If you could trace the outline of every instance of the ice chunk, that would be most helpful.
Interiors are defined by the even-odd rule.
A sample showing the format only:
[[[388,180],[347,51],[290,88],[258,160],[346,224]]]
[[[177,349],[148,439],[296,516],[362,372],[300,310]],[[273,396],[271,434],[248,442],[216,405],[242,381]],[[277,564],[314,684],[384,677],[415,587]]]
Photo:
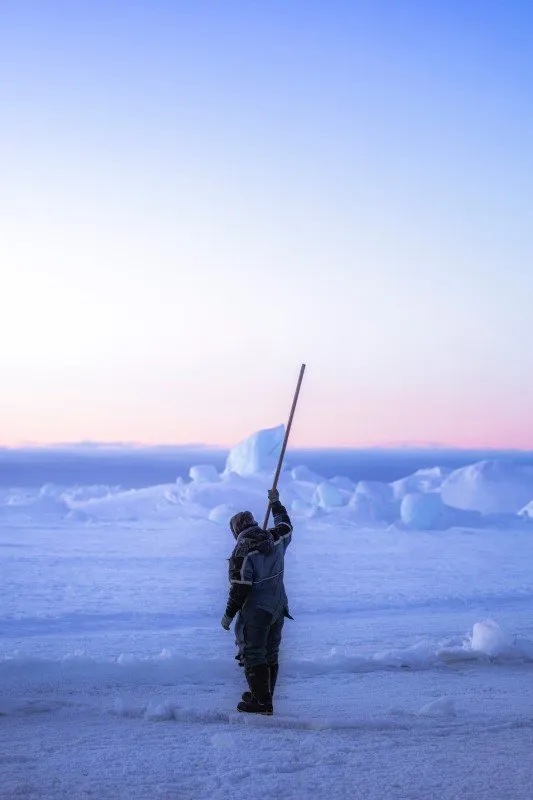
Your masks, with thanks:
[[[321,508],[326,510],[343,506],[347,504],[349,498],[346,493],[343,494],[339,489],[328,481],[324,481],[319,484],[315,492],[313,499],[314,504]]]
[[[330,483],[343,491],[347,491],[351,494],[355,490],[356,484],[348,478],[344,476],[335,476],[334,478],[330,479]]]
[[[397,517],[398,509],[398,505],[394,498],[392,489],[389,484],[376,481],[360,481],[357,485],[354,495],[350,504],[361,511],[364,509],[371,512],[372,519],[392,522]]]
[[[284,426],[280,425],[274,428],[261,430],[253,434],[235,446],[230,452],[226,464],[225,473],[235,473],[242,476],[249,476],[268,471],[274,471],[280,454],[284,436]]]
[[[455,508],[446,505],[438,492],[419,493],[413,492],[408,494],[403,498],[400,508],[400,519],[406,527],[415,530],[443,530],[454,526],[477,527],[487,527],[489,523],[489,518],[485,519],[476,511],[465,511]],[[490,522],[496,525],[496,518],[491,518]],[[509,520],[506,516],[504,524],[509,525]]]
[[[356,491],[359,494],[363,494],[369,497],[381,500],[386,504],[387,504],[393,501],[393,493],[389,484],[384,483],[377,481],[361,481],[357,484]]]
[[[533,641],[520,635],[512,635],[501,628],[499,624],[492,619],[488,619],[474,624],[472,634],[464,645],[465,649],[471,653],[492,658],[504,658],[508,661],[533,661]]]
[[[444,480],[451,474],[452,470],[448,468],[440,466],[421,469],[411,475],[396,481],[390,484],[395,498],[402,500],[406,494],[414,492],[418,493],[431,492],[439,490]]]
[[[216,469],[213,465],[197,465],[191,467],[189,471],[189,477],[197,483],[213,483],[219,481],[219,475]]]
[[[450,515],[447,508],[442,501],[439,493],[417,493],[413,492],[408,494],[403,498],[400,509],[400,517],[402,522],[408,527],[417,530],[427,530],[442,529],[450,526],[451,522]]]
[[[533,519],[533,500],[529,503],[519,512],[520,516],[527,518]]]
[[[311,470],[307,466],[301,465],[292,469],[290,474],[293,480],[298,481],[311,483],[318,484],[322,482],[324,478]]]
[[[443,482],[441,492],[443,501],[450,506],[467,510],[476,510],[483,514],[498,513],[517,513],[533,499],[533,468],[508,460],[496,460],[482,461],[454,471]]]
[[[374,523],[379,522],[383,523],[387,521],[383,516],[383,508],[380,502],[376,503],[375,500],[364,494],[353,493],[348,505],[349,518],[361,523]]]
[[[488,619],[484,621],[474,624],[471,642],[471,649],[475,651],[480,652],[492,657],[503,656],[511,653],[514,649],[514,639],[508,634],[492,619]]]
[[[236,512],[243,510],[249,510],[261,516],[266,508],[268,483],[273,479],[271,475],[250,476],[245,478],[233,473],[225,473],[215,482],[202,482],[192,481],[183,486],[180,496],[185,507],[193,506],[197,509],[203,509],[206,517],[210,510],[222,505],[228,506]]]
[[[393,500],[392,491],[389,485],[378,482],[368,481],[360,481],[350,498],[347,510],[348,518],[365,524],[374,523],[390,523],[397,517],[397,503]]]
[[[372,499],[370,500],[376,500],[386,505],[388,505],[393,502],[394,496],[391,488],[388,483],[382,483],[379,481],[359,481],[355,489],[357,494],[363,494]]]

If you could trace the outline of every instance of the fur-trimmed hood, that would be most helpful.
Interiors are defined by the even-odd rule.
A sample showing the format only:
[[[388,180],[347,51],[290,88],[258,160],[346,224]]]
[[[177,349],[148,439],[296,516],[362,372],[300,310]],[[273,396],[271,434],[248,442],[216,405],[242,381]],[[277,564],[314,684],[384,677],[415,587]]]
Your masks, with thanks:
[[[256,550],[264,554],[270,553],[274,547],[274,539],[271,531],[262,529],[248,510],[237,514],[230,520],[230,528],[236,539],[236,543],[232,556],[244,558],[251,551]]]

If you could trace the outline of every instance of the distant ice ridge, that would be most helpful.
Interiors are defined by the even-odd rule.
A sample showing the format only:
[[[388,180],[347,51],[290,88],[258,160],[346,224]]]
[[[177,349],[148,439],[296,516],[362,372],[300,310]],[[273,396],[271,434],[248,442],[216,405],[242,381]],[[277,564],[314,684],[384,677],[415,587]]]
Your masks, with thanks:
[[[517,513],[533,499],[533,468],[515,463],[511,461],[501,459],[483,461],[458,469],[446,477],[441,486],[441,493],[444,503],[461,509],[478,511],[482,514],[505,513]]]
[[[306,465],[291,465],[289,452],[279,485],[283,501],[296,519],[327,515],[334,523],[336,519],[367,527],[395,526],[407,530],[444,530],[454,527],[477,528],[502,528],[520,525],[533,528],[533,469],[507,460],[484,461],[453,471],[439,466],[423,469],[390,484],[373,481],[353,482],[342,475],[329,479],[312,471]],[[151,520],[170,523],[178,518],[205,519],[223,526],[238,510],[250,509],[260,521],[266,509],[266,490],[271,484],[284,436],[284,425],[255,432],[231,450],[224,470],[220,473],[210,463],[191,466],[188,480],[179,479],[173,483],[125,491],[119,487],[93,486],[68,488],[46,485],[37,492],[4,491],[0,497],[0,518],[18,520],[21,524],[46,523],[53,519],[85,521],[89,524],[119,521],[135,523]]]

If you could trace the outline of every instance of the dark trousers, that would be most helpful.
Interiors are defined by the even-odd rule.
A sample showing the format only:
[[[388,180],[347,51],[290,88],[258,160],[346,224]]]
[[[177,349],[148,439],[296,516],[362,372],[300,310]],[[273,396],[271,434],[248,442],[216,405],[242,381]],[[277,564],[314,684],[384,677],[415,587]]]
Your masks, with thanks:
[[[235,629],[237,643],[247,668],[263,664],[272,665],[278,663],[278,657],[284,621],[284,614],[283,609],[277,616],[263,610],[255,608],[249,609],[245,607],[240,613]]]

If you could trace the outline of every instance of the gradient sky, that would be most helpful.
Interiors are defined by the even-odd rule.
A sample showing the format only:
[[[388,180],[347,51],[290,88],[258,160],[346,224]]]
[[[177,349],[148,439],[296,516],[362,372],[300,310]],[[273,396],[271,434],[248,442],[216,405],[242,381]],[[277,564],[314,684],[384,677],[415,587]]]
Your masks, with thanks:
[[[230,444],[258,428],[285,421],[301,360],[309,365],[294,431],[294,445],[347,445],[414,442],[469,446],[533,447],[533,6],[525,1],[456,0],[261,0],[90,0],[6,0],[0,6],[1,177],[0,182],[0,444],[86,440]]]

